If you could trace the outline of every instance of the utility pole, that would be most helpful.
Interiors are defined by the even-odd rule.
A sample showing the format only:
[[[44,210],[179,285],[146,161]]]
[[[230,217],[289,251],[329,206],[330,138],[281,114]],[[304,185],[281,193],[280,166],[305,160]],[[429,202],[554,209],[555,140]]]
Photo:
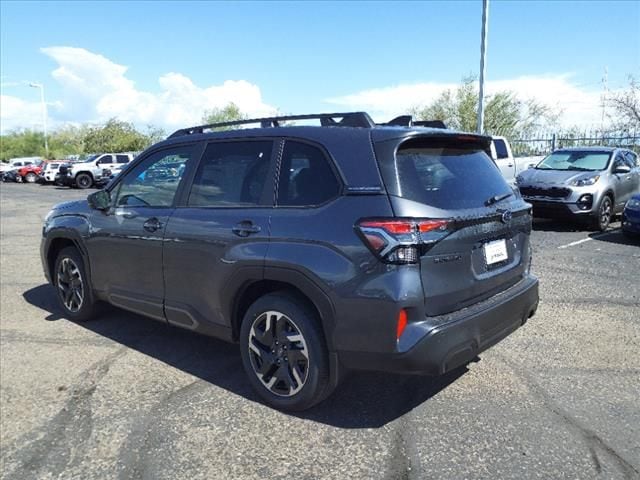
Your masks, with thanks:
[[[604,132],[605,111],[606,109],[606,97],[608,89],[608,68],[606,65],[604,69],[604,74],[602,79],[603,91],[601,97],[602,116],[601,117],[601,131]]]
[[[488,27],[488,18],[489,0],[483,0],[482,26],[481,39],[481,53],[480,66],[479,89],[478,111],[477,120],[477,133],[482,134],[484,129],[484,87],[486,64],[486,50]]]
[[[32,82],[28,84],[31,87],[40,89],[41,97],[42,115],[43,121],[44,141],[45,151],[45,155],[48,160],[49,154],[48,148],[47,129],[47,109],[45,99],[44,88],[44,84]]]

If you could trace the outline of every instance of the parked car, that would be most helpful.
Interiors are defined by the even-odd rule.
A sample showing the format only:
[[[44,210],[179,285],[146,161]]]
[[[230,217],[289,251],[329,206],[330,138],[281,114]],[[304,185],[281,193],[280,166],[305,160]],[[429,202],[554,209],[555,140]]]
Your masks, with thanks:
[[[44,184],[51,183],[55,182],[55,177],[58,172],[60,166],[65,163],[61,161],[47,161],[44,165],[39,177],[39,182]]]
[[[44,273],[55,288],[65,316],[76,321],[91,319],[97,301],[105,301],[168,324],[239,343],[242,362],[252,386],[265,401],[279,409],[303,410],[326,398],[341,379],[346,368],[435,375],[460,367],[525,323],[535,313],[538,302],[538,281],[531,273],[531,207],[504,180],[489,157],[491,138],[434,128],[377,126],[365,112],[281,117],[234,122],[230,125],[259,124],[261,128],[206,132],[229,123],[185,128],[145,151],[104,189],[93,193],[86,200],[57,204],[45,219],[41,249]],[[280,126],[280,122],[316,118],[322,126]]]
[[[103,173],[105,169],[113,171],[120,166],[128,164],[133,159],[133,155],[128,153],[117,154],[100,154],[94,155],[84,162],[72,163],[59,168],[59,175],[56,179],[56,183],[67,186],[85,189],[100,183],[103,179]]]
[[[517,166],[512,153],[511,147],[508,141],[505,137],[497,136],[493,136],[491,144],[491,156],[505,179],[510,182],[515,182],[515,178],[517,174]]]
[[[23,166],[16,169],[16,181],[20,182],[31,183],[35,183],[42,171],[45,162],[41,161],[40,162]]]
[[[632,237],[637,237],[640,233],[640,194],[634,194],[627,202],[623,211],[622,218],[622,230],[625,235]]]
[[[579,219],[590,223],[593,228],[603,231],[607,229],[614,215],[620,213],[629,198],[640,191],[640,166],[637,155],[630,150],[618,148],[600,147],[576,147],[557,150],[540,162],[535,168],[523,171],[517,176],[517,183],[524,199],[533,205],[533,215],[537,217],[568,218]]]
[[[42,161],[42,157],[22,157],[20,158],[15,158],[11,159],[7,162],[0,162],[0,174],[2,174],[9,170],[10,170]]]

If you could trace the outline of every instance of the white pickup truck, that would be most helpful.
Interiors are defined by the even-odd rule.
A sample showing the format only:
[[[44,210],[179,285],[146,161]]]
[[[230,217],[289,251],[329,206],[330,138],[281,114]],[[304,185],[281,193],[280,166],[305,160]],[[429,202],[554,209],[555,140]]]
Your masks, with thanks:
[[[543,156],[523,157],[514,158],[511,147],[508,141],[505,137],[497,136],[492,136],[491,152],[492,158],[500,170],[504,178],[511,183],[515,183],[516,176],[522,171],[535,166],[542,160]]]
[[[83,162],[69,164],[60,167],[56,176],[56,183],[81,189],[85,189],[109,179],[104,177],[105,171],[109,171],[109,177],[113,171],[117,171],[130,162],[133,158],[133,154],[127,153],[119,153],[115,154],[107,153],[105,154],[92,155],[89,159]]]

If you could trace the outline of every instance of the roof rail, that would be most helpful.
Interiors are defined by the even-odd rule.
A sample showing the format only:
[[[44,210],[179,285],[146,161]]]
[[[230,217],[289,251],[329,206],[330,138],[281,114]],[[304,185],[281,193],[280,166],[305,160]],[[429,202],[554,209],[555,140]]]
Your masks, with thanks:
[[[444,122],[440,120],[424,120],[414,121],[412,115],[402,115],[392,119],[388,122],[383,124],[378,124],[385,126],[404,126],[408,127],[415,126],[421,126],[425,127],[445,129],[447,128]]]
[[[235,126],[258,123],[262,128],[279,127],[281,122],[296,120],[319,119],[321,126],[351,127],[372,128],[376,125],[371,118],[366,112],[348,112],[344,113],[328,113],[316,114],[294,115],[259,118],[215,123],[196,126],[180,129],[172,134],[167,138],[173,138],[186,135],[205,133],[203,131],[222,127]]]

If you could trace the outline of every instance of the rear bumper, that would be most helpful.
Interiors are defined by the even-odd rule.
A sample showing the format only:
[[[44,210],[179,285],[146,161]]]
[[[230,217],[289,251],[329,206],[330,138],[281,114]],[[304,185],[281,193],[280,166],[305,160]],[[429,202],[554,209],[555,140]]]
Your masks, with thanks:
[[[528,276],[520,282],[506,291],[474,306],[440,317],[428,318],[424,321],[409,325],[398,343],[399,352],[388,354],[361,352],[339,352],[340,361],[345,367],[356,369],[432,375],[442,374],[467,363],[475,358],[478,354],[494,345],[525,323],[527,319],[534,315],[538,305],[538,279],[533,276]]]

